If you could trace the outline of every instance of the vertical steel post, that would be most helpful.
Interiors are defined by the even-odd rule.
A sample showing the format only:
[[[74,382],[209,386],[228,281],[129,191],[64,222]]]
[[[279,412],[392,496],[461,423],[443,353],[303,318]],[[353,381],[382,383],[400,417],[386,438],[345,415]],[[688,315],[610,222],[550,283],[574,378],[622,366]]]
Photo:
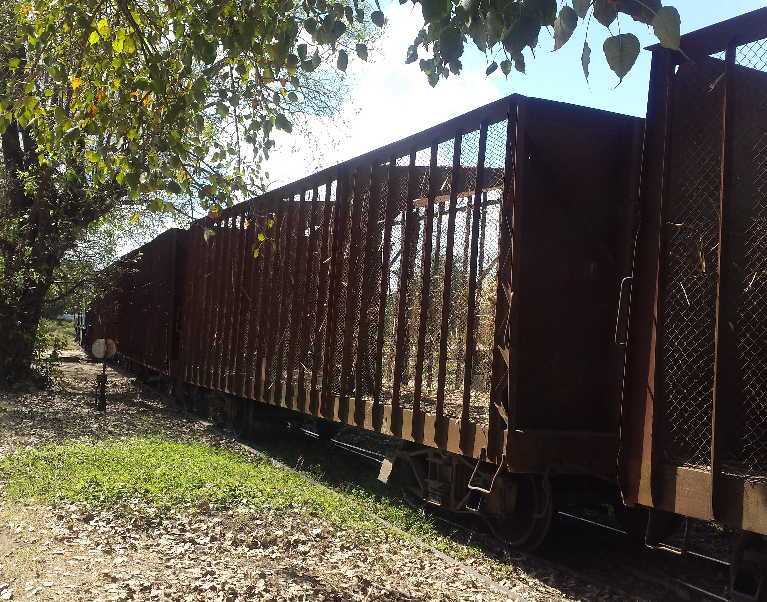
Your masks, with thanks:
[[[503,190],[500,202],[499,231],[499,253],[497,276],[495,319],[495,328],[493,344],[493,364],[489,407],[488,456],[497,460],[505,451],[503,447],[503,437],[510,429],[510,408],[511,376],[512,368],[510,360],[512,322],[515,323],[515,317],[512,313],[513,303],[513,289],[512,285],[513,261],[515,184],[515,156],[517,141],[517,102],[510,104],[506,122],[506,137]]]
[[[401,260],[399,288],[399,299],[397,319],[394,369],[392,395],[392,431],[395,436],[401,436],[402,432],[401,393],[402,377],[406,368],[406,342],[408,330],[407,317],[408,313],[409,297],[408,293],[411,281],[413,257],[415,246],[414,239],[417,235],[417,218],[415,214],[414,199],[416,195],[416,150],[412,149],[409,160],[407,192],[403,217],[403,239],[401,245]]]
[[[451,318],[453,263],[453,252],[455,237],[455,227],[457,207],[457,198],[463,187],[465,179],[461,162],[462,138],[463,134],[460,130],[455,133],[454,142],[449,204],[447,209],[448,215],[444,272],[444,281],[440,335],[436,405],[437,424],[435,437],[439,446],[444,447],[447,442],[448,430],[444,415],[444,405],[447,368],[449,333]]]
[[[476,309],[479,233],[482,208],[482,192],[484,184],[484,168],[488,127],[487,121],[483,120],[480,127],[479,150],[472,215],[468,293],[465,353],[464,362],[463,403],[461,419],[461,449],[468,454],[472,454],[471,443],[468,438],[468,427],[470,420],[471,393],[473,385],[473,367],[476,342],[476,330],[477,324]]]
[[[414,437],[417,441],[423,439],[424,420],[420,408],[422,396],[424,361],[427,330],[429,326],[429,318],[431,302],[431,276],[432,245],[434,213],[434,203],[438,182],[437,164],[438,146],[436,142],[431,144],[429,172],[422,251],[422,270],[421,277],[422,285],[420,299],[420,315],[416,355],[414,393],[413,403]]]
[[[734,221],[731,194],[732,186],[732,160],[734,105],[734,77],[737,45],[732,40],[726,48],[723,104],[722,109],[722,144],[720,174],[718,272],[716,297],[715,348],[714,380],[712,409],[711,482],[711,513],[715,520],[721,518],[723,502],[720,498],[722,472],[721,461],[727,430],[723,418],[733,415],[736,398],[738,373],[737,358],[737,339],[734,330],[737,319],[737,283],[733,278],[732,238],[737,225]]]
[[[399,194],[400,181],[397,175],[396,156],[392,156],[389,161],[387,179],[388,177],[387,197],[382,200],[384,204],[383,242],[380,286],[379,291],[379,308],[376,356],[373,421],[376,429],[380,429],[382,422],[382,412],[380,395],[383,387],[383,359],[390,274],[392,232],[394,217],[396,213],[396,204]]]

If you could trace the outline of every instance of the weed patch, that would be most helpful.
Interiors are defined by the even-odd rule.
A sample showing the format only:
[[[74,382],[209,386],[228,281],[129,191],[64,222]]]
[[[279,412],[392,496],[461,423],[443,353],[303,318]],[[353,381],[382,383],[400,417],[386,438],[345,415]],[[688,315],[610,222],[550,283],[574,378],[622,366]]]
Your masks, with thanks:
[[[310,512],[333,518],[346,525],[361,525],[369,523],[360,509],[349,505],[342,495],[311,484],[291,472],[260,459],[251,460],[227,450],[196,442],[180,442],[154,437],[138,437],[125,440],[112,440],[99,443],[75,443],[48,445],[9,456],[0,462],[0,475],[10,501],[29,500],[45,503],[61,501],[84,502],[95,507],[123,508],[130,511],[143,507],[169,512],[195,506],[221,509],[241,504],[257,508],[301,508]]]

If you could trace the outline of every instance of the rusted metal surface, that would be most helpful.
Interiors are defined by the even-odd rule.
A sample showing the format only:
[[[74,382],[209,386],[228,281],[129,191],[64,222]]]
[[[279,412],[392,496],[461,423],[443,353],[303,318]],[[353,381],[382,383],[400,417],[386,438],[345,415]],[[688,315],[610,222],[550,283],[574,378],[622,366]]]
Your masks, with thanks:
[[[91,322],[83,341],[85,347],[89,350],[93,341],[99,338],[111,338],[117,343],[119,355],[140,365],[163,374],[169,375],[177,357],[177,296],[175,290],[178,285],[178,247],[182,246],[187,236],[184,231],[173,229],[162,234],[151,242],[129,253],[111,268],[113,272],[113,285],[94,302],[89,313]]]
[[[767,95],[767,40],[763,39],[753,43],[737,46],[732,85],[735,91],[732,122],[733,134],[732,184],[730,194],[733,199],[732,214],[733,293],[734,301],[731,315],[738,337],[731,350],[737,362],[741,396],[738,410],[729,426],[732,431],[730,453],[723,461],[727,469],[736,474],[767,478],[767,194],[767,164],[764,157],[767,152],[767,114],[765,110]]]
[[[180,350],[175,377],[196,385],[378,431],[443,450],[505,465],[515,471],[588,472],[609,479],[614,471],[615,421],[607,372],[621,266],[614,259],[625,245],[620,234],[626,206],[625,183],[633,153],[630,142],[636,119],[573,106],[512,96],[450,121],[196,222],[188,234],[178,315]],[[510,344],[511,369],[503,358]]]
[[[764,198],[765,151],[767,147],[767,10],[763,10],[684,36],[682,46],[692,52],[695,62],[686,62],[676,53],[654,46],[642,189],[643,216],[637,251],[622,440],[622,487],[627,500],[700,518],[720,520],[731,525],[767,534],[767,490],[767,310],[767,215]]]

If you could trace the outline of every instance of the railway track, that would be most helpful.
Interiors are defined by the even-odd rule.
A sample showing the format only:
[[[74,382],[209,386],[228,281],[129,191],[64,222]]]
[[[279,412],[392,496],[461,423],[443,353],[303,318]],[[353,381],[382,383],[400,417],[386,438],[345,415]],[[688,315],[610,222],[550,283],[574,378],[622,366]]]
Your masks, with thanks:
[[[513,552],[515,557],[524,557],[532,561],[548,563],[551,568],[590,582],[598,587],[610,590],[627,599],[668,600],[670,595],[679,600],[711,600],[729,602],[729,598],[725,595],[730,563],[698,551],[686,550],[669,545],[657,550],[647,549],[632,541],[626,531],[606,523],[571,512],[560,511],[556,513],[559,529],[571,532],[560,542],[578,540],[575,550],[571,545],[547,547],[541,552]],[[407,503],[422,510],[466,539],[477,541],[492,539],[491,533],[477,525],[469,525],[458,516],[446,516],[444,512],[420,501],[409,498]],[[339,452],[356,457],[375,467],[379,467],[385,456],[380,452],[331,437],[325,443]],[[313,440],[320,440],[319,434],[302,425],[287,423],[289,430]],[[653,593],[647,597],[642,596],[641,590],[649,586]]]
[[[490,554],[501,560],[519,562],[538,569],[544,564],[549,570],[564,574],[612,594],[620,600],[697,602],[708,600],[730,602],[730,598],[712,590],[711,579],[706,583],[693,583],[689,577],[683,579],[674,574],[680,558],[699,563],[695,574],[703,580],[705,574],[719,573],[718,586],[722,592],[727,585],[726,576],[731,564],[724,560],[691,550],[683,550],[667,545],[661,550],[646,549],[631,541],[627,531],[571,512],[557,511],[556,516],[560,529],[568,524],[575,532],[561,537],[559,544],[570,542],[569,546],[547,546],[545,550],[535,552],[507,551],[505,556],[490,550]],[[419,500],[405,498],[407,503],[418,508],[443,525],[452,537],[467,543],[479,543],[485,550],[499,546],[489,529],[466,523],[461,515],[446,516],[444,512]],[[327,438],[299,423],[279,418],[282,434],[293,433],[297,440],[323,441],[329,447],[357,460],[362,460],[374,469],[379,468],[385,457],[383,453],[331,437]],[[241,433],[233,432],[240,444],[257,452],[271,455],[273,450],[264,445],[257,446],[243,438]],[[599,572],[584,566],[584,558],[601,565]],[[651,566],[636,566],[638,557],[649,558]],[[211,427],[215,426],[212,422],[194,417]],[[462,565],[468,572],[477,572],[471,567]],[[489,577],[476,573],[491,585]],[[606,551],[602,549],[607,541],[612,542]],[[305,478],[314,480],[303,472],[299,472]],[[490,588],[505,589],[497,584]],[[399,530],[376,515],[378,519]],[[306,448],[303,452],[308,453],[313,448]],[[431,545],[421,541],[427,548]],[[170,398],[161,393],[171,403]],[[354,474],[347,470],[344,474]],[[326,454],[321,454],[324,461]]]

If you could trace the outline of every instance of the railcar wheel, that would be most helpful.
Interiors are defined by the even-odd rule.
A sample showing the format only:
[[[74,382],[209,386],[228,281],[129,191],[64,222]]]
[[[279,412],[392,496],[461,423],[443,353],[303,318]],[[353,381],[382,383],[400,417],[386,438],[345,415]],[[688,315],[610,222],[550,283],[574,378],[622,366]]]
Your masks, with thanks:
[[[547,478],[536,475],[506,475],[496,491],[488,500],[482,515],[494,536],[511,548],[531,551],[541,546],[550,530],[553,513],[553,502],[551,488]]]

